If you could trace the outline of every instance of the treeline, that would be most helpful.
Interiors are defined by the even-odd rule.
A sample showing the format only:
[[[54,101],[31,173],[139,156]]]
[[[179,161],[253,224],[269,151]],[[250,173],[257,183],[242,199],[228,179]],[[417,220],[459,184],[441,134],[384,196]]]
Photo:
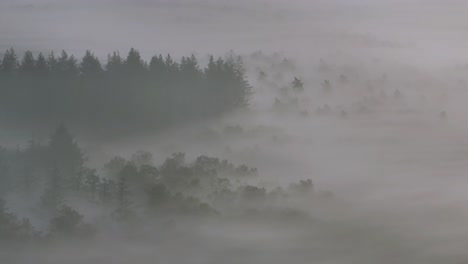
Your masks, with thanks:
[[[251,87],[246,78],[241,59],[232,55],[224,59],[211,56],[206,67],[200,67],[196,56],[182,57],[180,61],[176,61],[170,56],[153,56],[149,62],[143,60],[138,51],[132,48],[126,57],[121,57],[117,51],[109,55],[104,64],[89,50],[80,60],[64,51],[57,57],[53,52],[46,56],[41,53],[36,56],[28,50],[20,59],[12,48],[5,52],[0,64],[0,120],[9,121],[24,121],[44,125],[52,125],[62,121],[90,128],[100,128],[107,132],[113,128],[130,130],[162,127],[177,123],[210,118],[248,105]]]
[[[61,125],[51,137],[47,145],[31,141],[27,148],[14,150],[0,149],[0,242],[11,241],[20,241],[53,238],[59,236],[88,237],[114,224],[126,226],[153,225],[158,222],[188,219],[249,214],[255,217],[300,218],[306,215],[294,209],[280,210],[272,209],[276,201],[296,196],[307,196],[314,193],[312,180],[305,180],[287,187],[268,190],[248,183],[258,175],[257,169],[243,165],[237,166],[227,161],[212,157],[200,156],[191,162],[187,161],[184,153],[176,153],[169,157],[160,165],[154,165],[150,153],[141,151],[136,153],[130,158],[116,157],[107,162],[100,171],[86,167],[84,154],[65,126]],[[19,203],[23,214],[19,218],[14,212]],[[46,228],[37,228],[37,223],[49,223]],[[84,219],[97,219],[95,223],[87,223]],[[89,213],[94,211],[94,215],[83,215],[83,210]]]

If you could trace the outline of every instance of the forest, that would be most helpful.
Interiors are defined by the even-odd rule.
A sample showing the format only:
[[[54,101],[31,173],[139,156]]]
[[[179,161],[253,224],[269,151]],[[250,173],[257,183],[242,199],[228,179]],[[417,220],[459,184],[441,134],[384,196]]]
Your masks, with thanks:
[[[228,218],[251,217],[297,220],[309,219],[307,214],[297,209],[279,206],[278,201],[301,197],[308,200],[314,195],[313,182],[309,179],[271,190],[249,184],[249,180],[258,176],[257,169],[242,165],[235,165],[226,160],[201,155],[193,161],[187,161],[184,153],[174,153],[158,166],[152,164],[152,153],[140,151],[132,155],[129,160],[119,156],[115,157],[102,166],[101,175],[95,170],[85,166],[85,156],[76,141],[64,125],[60,125],[45,145],[30,141],[26,148],[13,150],[1,149],[0,156],[0,197],[7,197],[14,204],[20,201],[24,207],[23,217],[16,216],[9,208],[9,203],[0,198],[0,243],[16,243],[52,241],[59,238],[78,239],[91,238],[101,231],[106,232],[109,225],[114,222],[119,226],[121,233],[131,226],[148,225],[153,228],[159,226],[153,222],[158,221],[165,225],[190,219],[206,219],[223,216]],[[92,208],[96,209],[93,223],[87,223],[78,208]]]
[[[104,65],[89,49],[80,60],[64,51],[57,57],[53,52],[46,56],[40,53],[35,56],[28,50],[20,58],[12,47],[5,52],[0,62],[0,122],[13,124],[18,123],[38,127],[50,127],[64,121],[85,131],[104,134],[110,132],[123,134],[144,130],[153,131],[184,122],[195,122],[221,116],[224,113],[247,107],[252,90],[246,77],[241,57],[231,54],[224,59],[210,56],[206,66],[202,68],[194,55],[183,57],[177,62],[170,54],[153,56],[148,63],[143,60],[138,50],[132,48],[126,57],[121,57],[118,52],[112,52]]]
[[[466,32],[468,1],[452,0],[99,0],[0,0],[0,264],[242,264],[397,264],[468,264],[468,218],[468,118],[465,111],[468,94],[468,36]]]

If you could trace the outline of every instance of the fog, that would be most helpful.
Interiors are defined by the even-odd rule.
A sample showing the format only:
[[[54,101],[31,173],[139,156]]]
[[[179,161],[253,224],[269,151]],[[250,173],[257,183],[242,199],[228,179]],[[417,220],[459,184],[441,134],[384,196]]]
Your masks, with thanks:
[[[468,39],[465,35],[467,2],[460,0],[292,0],[288,1],[162,0],[5,0],[0,2],[0,50],[1,57],[0,89],[5,96],[0,105],[0,263],[260,263],[468,263],[468,198],[467,194],[468,122],[465,112],[468,93]],[[46,71],[39,72],[39,58],[30,74],[23,53],[30,50],[36,59],[40,52],[47,56]],[[16,51],[19,66],[7,71],[7,58],[11,47]],[[72,62],[75,71],[65,72],[47,53],[55,52],[58,64]],[[120,68],[112,69],[112,57]]]
[[[434,66],[465,62],[464,48],[468,41],[463,35],[466,18],[463,11],[467,8],[467,2],[458,0],[440,1],[436,0],[424,1],[417,0],[405,1],[370,1],[364,0],[348,1],[340,0],[324,1],[320,0],[312,1],[206,1],[190,0],[168,1],[124,1],[96,1],[10,0],[1,2],[1,16],[0,31],[4,37],[1,46],[7,48],[13,46],[24,49],[49,50],[65,49],[77,53],[89,48],[104,55],[111,50],[125,50],[136,46],[146,55],[161,51],[182,54],[193,52],[203,55],[210,53],[223,53],[231,49],[238,52],[267,51],[282,51],[299,57],[350,51],[367,56],[387,56],[396,60]]]

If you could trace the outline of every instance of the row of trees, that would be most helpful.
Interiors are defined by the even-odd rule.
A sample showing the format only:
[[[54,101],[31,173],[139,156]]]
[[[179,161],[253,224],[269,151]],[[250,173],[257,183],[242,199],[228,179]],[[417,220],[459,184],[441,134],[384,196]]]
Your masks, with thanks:
[[[314,184],[309,180],[300,182],[285,188],[268,191],[264,188],[248,184],[249,180],[257,176],[257,170],[244,165],[237,166],[225,160],[202,155],[189,163],[183,153],[175,153],[158,166],[153,165],[151,153],[138,152],[129,159],[115,157],[105,165],[100,176],[96,171],[85,166],[83,153],[65,126],[61,125],[55,132],[47,144],[30,143],[26,149],[4,150],[0,152],[0,198],[0,241],[23,240],[67,235],[80,236],[90,236],[100,228],[87,224],[79,208],[99,208],[98,215],[87,216],[88,219],[109,219],[109,213],[114,222],[122,224],[188,217],[212,217],[221,214],[227,215],[256,207],[290,195],[311,193]],[[26,208],[33,209],[23,215],[35,220],[21,219],[12,213],[16,208],[8,208],[3,197],[14,204],[27,204]],[[49,221],[49,229],[36,232],[35,223]]]
[[[224,59],[211,56],[205,68],[200,66],[195,56],[184,57],[178,62],[170,56],[153,56],[149,62],[144,61],[137,50],[131,49],[126,57],[121,57],[117,51],[109,55],[104,65],[91,51],[87,51],[81,61],[64,51],[58,56],[51,52],[47,57],[41,53],[36,56],[28,50],[20,59],[12,48],[5,52],[0,64],[0,111],[4,120],[22,120],[29,122],[40,119],[40,124],[53,123],[63,121],[84,126],[103,128],[126,128],[130,129],[165,126],[175,123],[213,117],[248,105],[251,87],[246,78],[241,59],[232,55]]]

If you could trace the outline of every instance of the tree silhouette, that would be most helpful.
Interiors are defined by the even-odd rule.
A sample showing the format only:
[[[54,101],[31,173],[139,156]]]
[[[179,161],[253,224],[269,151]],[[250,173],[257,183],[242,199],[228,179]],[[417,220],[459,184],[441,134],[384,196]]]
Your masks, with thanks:
[[[304,85],[302,81],[303,80],[301,80],[296,77],[295,77],[292,83],[293,90],[297,92],[303,92],[304,90]]]
[[[48,69],[47,61],[45,57],[42,53],[39,53],[36,60],[36,70],[37,74],[44,75],[47,73]]]
[[[13,48],[10,49],[5,52],[5,53],[1,63],[1,70],[5,73],[11,73],[15,72],[18,68],[19,65],[17,56]]]
[[[105,67],[108,73],[113,73],[115,74],[120,72],[122,68],[123,64],[123,61],[118,52],[113,52],[111,56],[111,54],[108,55],[107,63]]]
[[[100,76],[102,73],[102,68],[101,64],[99,60],[91,51],[87,50],[79,66],[80,73],[81,73],[83,77],[88,78],[94,78]]]
[[[19,68],[19,72],[23,74],[30,74],[34,72],[36,68],[36,62],[32,52],[28,51],[26,51],[23,57],[21,64]]]
[[[139,52],[133,48],[131,48],[123,65],[125,70],[128,74],[140,74],[144,72],[145,72],[146,68],[144,61],[143,61]]]
[[[210,57],[208,66],[201,68],[195,55],[183,56],[178,62],[170,54],[153,56],[148,65],[137,50],[132,48],[124,60],[116,51],[108,56],[106,64],[102,66],[98,58],[89,49],[79,61],[73,56],[62,50],[59,57],[52,52],[46,57],[40,52],[35,59],[32,52],[26,52],[19,64],[14,49],[7,50],[0,65],[0,111],[7,120],[43,127],[54,125],[63,120],[72,125],[88,130],[92,129],[102,135],[108,135],[111,131],[116,134],[133,133],[137,131],[163,129],[168,126],[205,119],[210,119],[234,110],[248,107],[252,88],[247,80],[241,59],[232,55],[226,59]]]

